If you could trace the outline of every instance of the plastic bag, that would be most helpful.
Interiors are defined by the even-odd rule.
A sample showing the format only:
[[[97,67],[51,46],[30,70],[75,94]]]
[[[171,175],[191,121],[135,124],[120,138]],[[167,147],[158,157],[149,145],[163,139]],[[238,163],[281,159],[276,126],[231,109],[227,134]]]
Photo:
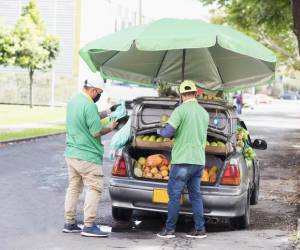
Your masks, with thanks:
[[[110,159],[112,160],[115,158],[116,154],[117,151],[123,148],[130,138],[131,134],[130,135],[131,123],[131,118],[129,118],[127,122],[119,131],[115,133],[111,140],[110,147]]]
[[[122,101],[118,107],[117,107],[115,111],[111,112],[109,116],[111,120],[117,121],[122,118],[126,116],[127,114],[126,106],[125,105],[125,101]]]
[[[101,123],[103,127],[108,127],[112,121],[117,121],[127,116],[127,109],[126,111],[125,101],[122,101],[118,107],[117,106],[116,110],[110,113],[109,116],[105,117],[106,118],[101,119]]]

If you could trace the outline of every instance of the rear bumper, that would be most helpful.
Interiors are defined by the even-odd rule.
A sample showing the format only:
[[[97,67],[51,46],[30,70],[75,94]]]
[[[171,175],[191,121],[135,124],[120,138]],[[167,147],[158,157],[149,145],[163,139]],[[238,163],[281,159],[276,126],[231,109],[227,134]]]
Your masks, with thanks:
[[[147,187],[135,187],[115,185],[111,184],[109,188],[109,191],[112,202],[113,207],[125,208],[141,210],[148,211],[153,211],[167,213],[167,204],[152,203],[152,196],[153,188]],[[240,194],[210,194],[207,192],[202,192],[202,195],[204,207],[204,212],[205,216],[220,217],[237,217],[243,215],[245,210],[245,206],[247,203],[247,192]],[[184,194],[183,204],[182,204],[180,212],[182,214],[192,214],[192,210],[190,202],[188,196],[188,194]]]

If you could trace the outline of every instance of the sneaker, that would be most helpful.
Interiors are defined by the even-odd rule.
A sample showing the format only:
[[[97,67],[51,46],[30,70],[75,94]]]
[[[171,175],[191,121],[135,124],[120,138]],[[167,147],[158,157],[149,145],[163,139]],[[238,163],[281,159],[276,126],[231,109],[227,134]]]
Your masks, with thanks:
[[[79,228],[77,224],[71,224],[67,223],[65,224],[64,225],[64,226],[62,230],[62,232],[67,233],[78,233],[82,231],[80,227]]]
[[[91,237],[108,237],[108,233],[101,231],[100,228],[97,227],[97,225],[94,225],[90,227],[84,226],[84,227],[81,233],[82,236]]]
[[[193,232],[187,234],[186,237],[193,238],[206,238],[207,236],[205,230],[196,230],[192,231]]]
[[[161,232],[157,234],[158,237],[165,238],[174,238],[175,236],[175,230],[167,230],[165,227]]]

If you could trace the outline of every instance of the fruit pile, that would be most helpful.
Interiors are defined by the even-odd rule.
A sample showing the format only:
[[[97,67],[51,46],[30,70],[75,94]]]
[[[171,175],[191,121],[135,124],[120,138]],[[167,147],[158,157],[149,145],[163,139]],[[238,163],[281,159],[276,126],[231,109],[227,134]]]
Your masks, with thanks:
[[[224,147],[225,149],[225,145],[224,142],[220,141],[213,141],[211,142],[207,141],[206,144],[206,146],[219,147]]]
[[[241,127],[240,126],[237,130],[237,140],[236,144],[237,150],[242,151],[245,159],[248,160],[253,160],[256,156],[256,155],[253,149],[247,144],[248,140],[249,132],[245,129]]]
[[[215,183],[216,181],[217,176],[218,172],[218,167],[216,166],[208,167],[206,166],[203,171],[201,181],[204,182]]]
[[[156,135],[138,135],[136,139],[138,140],[152,142],[167,142],[171,141],[174,142],[175,140],[175,138],[169,139],[171,138],[166,138]]]
[[[256,155],[256,154],[252,148],[253,147],[247,146],[249,147],[245,147],[244,151],[243,149],[243,154],[246,160],[251,160],[255,159]]]
[[[211,95],[203,94],[201,99],[206,100],[223,100],[223,98]]]
[[[152,179],[161,179],[168,180],[169,178],[169,172],[171,168],[171,165],[164,155],[159,154],[155,154],[147,157],[147,158],[143,157],[139,157],[137,161],[134,166],[134,173],[136,177],[142,177]]]

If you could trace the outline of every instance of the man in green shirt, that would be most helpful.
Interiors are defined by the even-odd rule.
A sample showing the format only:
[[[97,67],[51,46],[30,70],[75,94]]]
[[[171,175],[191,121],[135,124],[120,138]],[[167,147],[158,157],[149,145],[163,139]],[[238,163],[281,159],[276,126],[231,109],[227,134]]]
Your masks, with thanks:
[[[102,136],[112,131],[116,126],[116,122],[111,122],[110,127],[102,127],[100,119],[109,115],[110,110],[105,111],[98,113],[98,109],[95,103],[98,101],[103,91],[103,87],[99,80],[90,81],[86,80],[82,92],[71,98],[67,105],[66,126],[66,144],[65,155],[68,168],[69,180],[69,184],[66,195],[65,204],[65,223],[63,231],[67,233],[80,232],[83,236],[102,237],[108,236],[107,233],[101,231],[95,224],[97,207],[103,187],[103,178],[102,165],[104,149],[101,139]],[[87,187],[84,206],[84,228],[81,230],[76,223],[76,209],[79,195],[84,187]]]
[[[196,99],[196,85],[191,81],[184,81],[179,88],[180,97],[183,103],[175,109],[167,123],[159,132],[163,137],[175,137],[175,142],[172,151],[171,169],[168,184],[168,193],[169,197],[168,210],[168,216],[165,228],[158,235],[159,237],[170,238],[175,237],[175,229],[180,208],[180,197],[186,185],[187,187],[193,211],[195,226],[195,230],[187,235],[187,237],[200,238],[206,237],[203,212],[203,204],[200,189],[200,184],[203,168],[205,164],[205,151],[207,132],[209,120],[209,116],[205,109],[200,106]]]

